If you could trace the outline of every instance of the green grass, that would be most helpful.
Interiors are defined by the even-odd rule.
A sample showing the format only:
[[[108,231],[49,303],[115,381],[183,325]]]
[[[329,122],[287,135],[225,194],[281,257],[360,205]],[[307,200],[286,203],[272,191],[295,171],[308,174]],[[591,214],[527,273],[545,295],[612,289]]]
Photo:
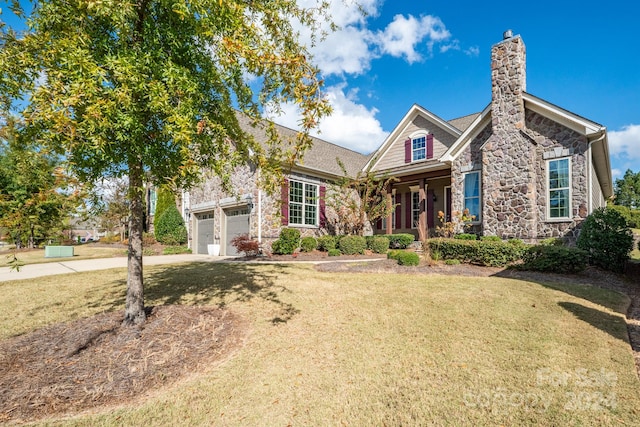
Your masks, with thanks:
[[[78,245],[74,247],[74,256],[67,258],[45,258],[45,249],[34,249],[17,252],[16,256],[23,264],[30,264],[56,262],[63,260],[78,260],[87,259],[106,258],[116,256],[126,256],[126,249],[121,248],[107,247],[88,245]],[[7,266],[9,261],[13,259],[13,250],[0,251],[0,267]]]
[[[223,363],[192,375],[174,386],[155,391],[128,406],[110,409],[48,424],[61,425],[227,425],[231,426],[338,425],[366,426],[371,425],[636,425],[640,412],[640,385],[627,339],[624,314],[629,299],[619,294],[587,286],[549,285],[498,277],[478,278],[430,275],[321,273],[305,266],[196,263],[146,268],[146,304],[199,304],[224,306],[250,321],[250,332],[243,347]],[[5,338],[46,325],[107,310],[122,309],[126,272],[122,269],[30,280],[0,283],[0,337]]]

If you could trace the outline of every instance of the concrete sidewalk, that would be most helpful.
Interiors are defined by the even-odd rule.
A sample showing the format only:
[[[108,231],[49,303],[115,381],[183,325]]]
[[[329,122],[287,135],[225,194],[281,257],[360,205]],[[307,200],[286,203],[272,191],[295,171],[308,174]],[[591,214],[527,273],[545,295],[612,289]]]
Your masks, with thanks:
[[[22,266],[19,271],[11,271],[9,267],[0,267],[0,282],[15,280],[20,280],[53,275],[118,268],[125,268],[127,265],[127,257],[114,257],[110,258],[105,258],[81,260],[75,260],[60,258],[60,261],[47,263],[35,264],[30,264]],[[213,257],[208,255],[188,254],[176,255],[146,256],[143,259],[143,265],[147,266],[149,265],[170,264],[188,262],[211,262],[225,260],[228,257]]]

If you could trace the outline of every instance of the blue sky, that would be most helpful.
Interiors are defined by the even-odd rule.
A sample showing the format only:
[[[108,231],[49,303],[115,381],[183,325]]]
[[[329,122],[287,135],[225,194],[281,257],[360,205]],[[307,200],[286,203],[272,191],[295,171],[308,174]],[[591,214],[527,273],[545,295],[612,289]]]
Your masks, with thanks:
[[[607,127],[614,177],[620,177],[627,168],[640,172],[640,11],[639,2],[551,1],[545,0],[529,3],[460,1],[454,2],[437,1],[359,0],[369,14],[365,19],[357,15],[352,1],[332,0],[333,19],[343,28],[314,50],[316,61],[326,77],[326,87],[334,108],[334,115],[322,122],[320,138],[367,153],[375,150],[415,102],[446,120],[481,111],[490,101],[490,50],[492,45],[500,41],[505,30],[511,29],[522,37],[527,49],[527,92]],[[295,128],[295,113],[274,120]]]
[[[492,45],[500,41],[505,30],[510,29],[522,37],[527,49],[527,92],[607,127],[614,178],[621,176],[627,168],[640,172],[640,26],[637,21],[640,14],[640,2],[554,1],[542,0],[532,3],[460,1],[357,0],[368,16],[362,17],[353,0],[331,0],[331,16],[341,29],[313,49],[314,59],[325,77],[327,93],[335,112],[321,123],[320,138],[365,153],[374,152],[415,102],[446,120],[481,111],[490,101],[490,50]],[[274,121],[296,128],[297,115],[293,108],[285,106],[285,114]],[[0,1],[4,20],[10,22],[5,1]],[[317,0],[297,0],[302,5],[312,5]]]

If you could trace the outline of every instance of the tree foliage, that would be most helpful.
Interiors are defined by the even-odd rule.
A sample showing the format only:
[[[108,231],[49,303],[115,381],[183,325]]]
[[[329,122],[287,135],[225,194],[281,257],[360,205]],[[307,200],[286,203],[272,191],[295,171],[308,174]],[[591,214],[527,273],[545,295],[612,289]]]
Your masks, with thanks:
[[[171,0],[41,0],[35,2],[27,20],[28,30],[21,34],[6,26],[0,27],[0,110],[4,118],[17,113],[25,119],[20,132],[38,144],[50,147],[65,156],[81,179],[91,182],[104,177],[128,176],[130,212],[128,275],[124,324],[139,324],[145,321],[142,273],[143,187],[145,178],[160,184],[171,181],[180,186],[188,186],[200,178],[202,168],[208,168],[228,186],[231,170],[249,160],[261,169],[264,187],[273,190],[279,187],[283,162],[295,160],[311,144],[308,133],[330,109],[321,91],[322,82],[315,67],[310,64],[308,50],[298,39],[297,23],[314,29],[327,4],[302,9],[295,0],[249,1],[243,0],[193,0],[188,2]],[[277,111],[284,102],[299,107],[301,131],[295,139],[282,144],[272,124],[267,124],[268,145],[260,145],[239,124],[238,115],[243,114],[256,125],[265,107]]]
[[[170,205],[163,212],[158,219],[155,231],[155,238],[161,243],[168,245],[180,245],[187,242],[187,233],[183,219],[175,205]]]
[[[168,186],[161,186],[155,190],[157,196],[156,201],[156,205],[154,215],[154,230],[156,230],[158,226],[159,220],[165,211],[171,206],[175,206],[175,202],[176,204],[174,193],[170,190]]]
[[[615,184],[615,197],[614,201],[616,205],[624,206],[630,209],[640,209],[640,171],[635,173],[628,169],[625,173],[622,179],[616,179]]]
[[[31,248],[49,239],[60,238],[65,222],[80,205],[82,198],[82,192],[77,180],[65,171],[58,157],[44,150],[34,147],[11,132],[7,126],[3,139],[0,139],[0,227],[5,227],[18,248],[25,246]]]
[[[364,235],[367,225],[391,215],[396,206],[388,200],[390,184],[398,179],[387,175],[379,176],[370,170],[359,171],[354,178],[349,175],[343,163],[337,158],[338,163],[344,175],[335,181],[328,192],[327,203],[338,215],[328,219],[329,225],[335,235]]]
[[[120,236],[120,240],[123,241],[127,233],[130,206],[127,195],[128,189],[128,181],[126,177],[120,178],[112,178],[103,182],[96,188],[99,199],[94,202],[94,207],[91,213],[97,218],[99,227],[110,233],[117,229]]]
[[[591,213],[585,220],[582,226],[577,242],[577,247],[588,252],[591,263],[607,270],[618,272],[622,272],[625,264],[633,247],[633,235],[624,218],[619,212],[611,209],[599,208]]]

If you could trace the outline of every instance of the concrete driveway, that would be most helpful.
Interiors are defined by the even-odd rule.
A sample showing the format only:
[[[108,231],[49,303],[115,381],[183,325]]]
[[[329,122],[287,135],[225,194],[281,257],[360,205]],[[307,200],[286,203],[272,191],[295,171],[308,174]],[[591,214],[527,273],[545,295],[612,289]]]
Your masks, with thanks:
[[[0,267],[0,282],[7,281],[28,279],[46,276],[107,269],[116,268],[125,268],[127,265],[127,257],[113,257],[107,258],[80,260],[75,260],[60,258],[60,261],[40,264],[30,264],[22,266],[19,271],[11,271],[9,267]],[[221,261],[228,257],[213,257],[208,255],[188,254],[175,255],[147,256],[143,258],[143,265],[150,265],[169,264],[189,262],[210,262]]]

